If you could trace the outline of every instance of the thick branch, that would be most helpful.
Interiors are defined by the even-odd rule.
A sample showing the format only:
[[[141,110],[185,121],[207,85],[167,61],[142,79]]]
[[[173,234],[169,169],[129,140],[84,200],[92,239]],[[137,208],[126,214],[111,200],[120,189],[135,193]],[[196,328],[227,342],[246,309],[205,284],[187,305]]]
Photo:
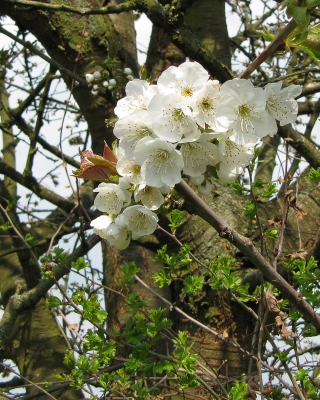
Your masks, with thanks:
[[[46,10],[51,10],[56,11],[67,12],[82,15],[80,16],[93,15],[116,14],[128,11],[131,11],[137,8],[136,1],[128,1],[121,4],[117,6],[108,6],[97,8],[84,7],[80,8],[70,6],[62,4],[50,4],[41,2],[24,0],[3,0],[3,2],[11,3],[17,6],[17,5],[39,9]]]
[[[134,0],[122,3],[116,6],[107,6],[96,9],[90,8],[76,8],[63,5],[57,5],[38,2],[31,2],[26,0],[22,0],[15,3],[34,8],[68,12],[76,13],[81,15],[100,14],[98,15],[120,13],[125,11],[138,10],[143,11],[148,17],[152,23],[168,32],[173,43],[189,57],[201,63],[209,72],[212,76],[217,78],[221,83],[233,78],[231,73],[226,66],[219,62],[212,52],[195,37],[190,31],[175,20],[173,22],[165,9],[161,4],[154,0],[145,0],[147,1]],[[54,64],[63,72],[70,75],[70,70],[61,70],[61,65]],[[83,84],[82,78],[71,76]],[[10,33],[9,37],[13,38],[19,42],[19,38],[14,37]],[[0,28],[0,32],[7,34],[8,32]],[[53,60],[47,57],[49,63]],[[11,0],[6,0],[6,2],[13,3]],[[40,56],[44,58],[41,52]]]
[[[289,128],[289,136],[288,133],[288,127],[286,126],[283,127],[279,126],[278,133],[283,139],[290,137],[291,141],[290,140],[290,145],[304,158],[309,162],[310,166],[316,169],[320,166],[320,153],[313,143],[304,136],[299,133],[290,127]]]
[[[313,324],[318,333],[320,333],[320,317],[313,309],[291,285],[284,279],[276,271],[259,252],[250,240],[236,232],[211,209],[189,186],[189,185],[182,180],[175,188],[183,197],[186,201],[187,208],[189,208],[190,212],[201,217],[206,221],[218,232],[221,237],[226,239],[236,247],[260,270],[264,277],[283,293],[283,294],[290,302],[292,306],[297,309],[303,314],[304,318]]]

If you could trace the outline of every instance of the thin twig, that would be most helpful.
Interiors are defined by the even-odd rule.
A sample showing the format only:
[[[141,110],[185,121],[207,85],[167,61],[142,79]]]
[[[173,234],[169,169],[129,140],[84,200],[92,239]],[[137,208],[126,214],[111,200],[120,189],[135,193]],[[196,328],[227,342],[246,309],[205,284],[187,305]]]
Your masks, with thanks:
[[[80,77],[76,75],[71,71],[66,68],[65,67],[54,60],[47,56],[41,51],[34,46],[29,42],[26,42],[22,40],[5,29],[1,26],[0,27],[0,33],[1,33],[9,37],[17,42],[50,64],[54,66],[60,70],[63,73],[74,79],[78,82],[84,87],[88,87],[88,85],[86,81]]]

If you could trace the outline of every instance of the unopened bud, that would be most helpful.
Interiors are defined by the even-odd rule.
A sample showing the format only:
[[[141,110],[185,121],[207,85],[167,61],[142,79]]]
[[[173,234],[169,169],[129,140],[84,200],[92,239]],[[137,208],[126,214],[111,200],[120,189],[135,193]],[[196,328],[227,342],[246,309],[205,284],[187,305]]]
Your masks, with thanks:
[[[87,82],[89,83],[93,82],[94,78],[93,74],[86,74],[85,77]]]
[[[100,71],[95,71],[93,74],[94,79],[97,80],[101,78],[101,74]]]

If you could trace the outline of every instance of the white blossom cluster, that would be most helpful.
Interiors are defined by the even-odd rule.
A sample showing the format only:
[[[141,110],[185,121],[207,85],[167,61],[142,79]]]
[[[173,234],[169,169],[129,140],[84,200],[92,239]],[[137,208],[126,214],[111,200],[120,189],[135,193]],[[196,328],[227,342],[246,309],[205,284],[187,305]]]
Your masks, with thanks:
[[[101,87],[106,88],[109,90],[113,90],[116,86],[118,82],[113,78],[108,79],[110,80],[103,80],[102,82],[102,76],[101,72],[97,70],[91,74],[89,74],[89,73],[85,75],[86,80],[90,87],[92,87],[91,93],[95,96],[99,94],[99,89],[101,89]],[[128,81],[129,81],[133,80],[132,71],[130,68],[124,68],[123,71],[122,71]]]
[[[264,88],[255,88],[250,81],[237,78],[220,85],[218,81],[209,79],[207,71],[197,62],[186,62],[177,67],[171,66],[161,74],[156,85],[151,85],[146,81],[135,79],[129,82],[126,87],[126,97],[118,101],[115,112],[119,119],[115,124],[114,133],[119,140],[116,169],[120,176],[119,184],[101,183],[94,191],[98,192],[94,205],[100,210],[109,214],[99,217],[91,223],[95,232],[119,249],[125,249],[131,240],[151,233],[156,229],[158,218],[155,212],[164,202],[164,197],[181,179],[182,174],[189,175],[195,184],[209,192],[211,188],[209,182],[205,181],[204,174],[208,165],[215,166],[218,176],[222,181],[230,183],[243,171],[253,157],[255,145],[265,136],[273,136],[277,131],[277,121],[282,125],[294,122],[297,116],[298,106],[294,98],[302,92],[300,86],[294,85],[281,89],[282,82],[270,83]]]

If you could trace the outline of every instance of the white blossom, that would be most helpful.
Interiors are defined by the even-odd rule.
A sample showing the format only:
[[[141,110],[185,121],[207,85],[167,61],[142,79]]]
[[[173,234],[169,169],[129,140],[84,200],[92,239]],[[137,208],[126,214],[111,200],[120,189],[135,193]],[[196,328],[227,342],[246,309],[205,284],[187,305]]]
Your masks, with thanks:
[[[118,250],[123,250],[128,247],[129,243],[130,243],[131,237],[130,233],[128,229],[125,225],[121,225],[117,223],[117,217],[114,222],[110,224],[106,232],[106,238],[111,245],[115,246]]]
[[[213,186],[211,182],[206,179],[205,180],[202,184],[198,186],[198,191],[202,194],[206,196],[208,196],[212,191]]]
[[[91,221],[90,226],[93,227],[93,232],[98,235],[102,238],[106,239],[106,233],[107,229],[112,222],[112,218],[106,215],[102,215]]]
[[[162,73],[157,82],[158,87],[160,92],[165,93],[175,92],[186,98],[192,98],[195,92],[202,89],[203,85],[208,81],[209,77],[208,73],[199,63],[195,62],[191,62],[187,61],[178,67],[172,66],[170,67]]]
[[[219,141],[219,149],[221,152],[221,160],[217,167],[217,173],[220,179],[225,182],[230,183],[234,182],[237,176],[243,173],[244,169],[250,162],[254,154],[254,149],[255,143],[248,143],[243,145],[236,143],[228,138],[224,138]]]
[[[115,136],[121,140],[119,145],[124,151],[125,156],[129,159],[133,159],[133,152],[137,143],[143,138],[147,136],[155,136],[152,129],[153,122],[149,115],[147,111],[143,110],[139,110],[134,113],[118,120],[115,125],[114,132]]]
[[[125,73],[123,74],[130,75],[132,74],[132,70],[131,69],[127,67],[128,68],[124,68],[123,72]]]
[[[143,182],[141,175],[141,166],[136,164],[133,160],[129,160],[123,157],[123,158],[119,159],[117,163],[116,168],[118,172],[121,176],[125,177],[133,184],[139,184]]]
[[[298,106],[297,101],[293,99],[301,94],[302,90],[300,86],[296,85],[292,85],[288,87],[281,89],[282,81],[274,83],[270,83],[264,88],[266,95],[267,99],[266,108],[270,116],[270,121],[274,118],[280,121],[281,126],[294,122],[296,120],[298,111]],[[274,134],[277,130],[276,125]]]
[[[114,110],[115,114],[120,118],[124,117],[131,114],[137,110],[146,110],[150,102],[150,101],[157,92],[158,91],[157,86],[153,85],[149,85],[149,83],[145,81],[137,79],[134,79],[126,84],[126,97],[118,101],[117,105]]]
[[[118,221],[119,224],[123,226],[126,225],[128,230],[132,232],[132,237],[133,239],[153,233],[157,226],[158,218],[156,214],[143,206],[138,205],[134,205],[126,208],[121,215],[118,216],[115,221]]]
[[[219,128],[222,132],[230,129],[234,129],[234,139],[236,143],[243,145],[270,134],[273,134],[272,127],[270,127],[268,115],[266,108],[266,96],[264,90],[260,88],[254,88],[251,82],[243,79],[236,78],[223,84],[220,90],[220,100],[216,112],[216,118]]]
[[[100,183],[98,187],[92,191],[99,192],[94,201],[95,207],[101,211],[106,212],[109,214],[118,214],[126,203],[128,203],[128,193],[125,193],[118,185],[109,183]]]
[[[164,94],[159,94],[153,97],[148,108],[148,111],[154,123],[153,126],[153,130],[158,137],[169,142],[179,142],[183,137],[187,137],[191,138],[198,135],[198,127],[192,117],[192,112],[189,106],[189,104],[184,97],[177,93]]]
[[[136,202],[137,202],[141,201],[143,205],[147,208],[151,210],[157,210],[164,202],[164,197],[161,190],[157,188],[143,184],[140,184],[138,188],[135,190],[134,194],[134,198]],[[166,194],[169,193],[170,189],[166,187]]]
[[[119,180],[118,184],[121,189],[126,193],[127,190],[132,188],[130,187],[132,186],[130,180],[127,176],[123,176],[119,178]],[[131,202],[129,201],[131,200],[127,201],[125,202],[127,203]]]
[[[196,185],[201,185],[204,181],[205,177],[204,175],[201,175],[197,176],[192,176],[190,180],[191,180],[192,183]]]
[[[194,118],[197,123],[204,129],[206,124],[215,131],[218,130],[216,123],[216,118],[215,114],[219,102],[220,96],[219,90],[220,86],[218,80],[209,80],[201,90],[196,93],[196,97],[195,101],[196,105]]]
[[[220,152],[217,146],[209,142],[208,139],[211,136],[203,134],[200,139],[194,142],[183,143],[180,148],[184,163],[183,172],[190,176],[198,176],[203,174],[206,170],[207,165],[214,165],[220,161]]]
[[[137,164],[141,165],[141,175],[144,181],[147,185],[159,188],[165,185],[172,187],[181,180],[181,171],[183,167],[183,160],[180,152],[174,148],[175,146],[165,141],[158,138],[153,140],[146,137],[138,143],[134,152],[134,157]]]

